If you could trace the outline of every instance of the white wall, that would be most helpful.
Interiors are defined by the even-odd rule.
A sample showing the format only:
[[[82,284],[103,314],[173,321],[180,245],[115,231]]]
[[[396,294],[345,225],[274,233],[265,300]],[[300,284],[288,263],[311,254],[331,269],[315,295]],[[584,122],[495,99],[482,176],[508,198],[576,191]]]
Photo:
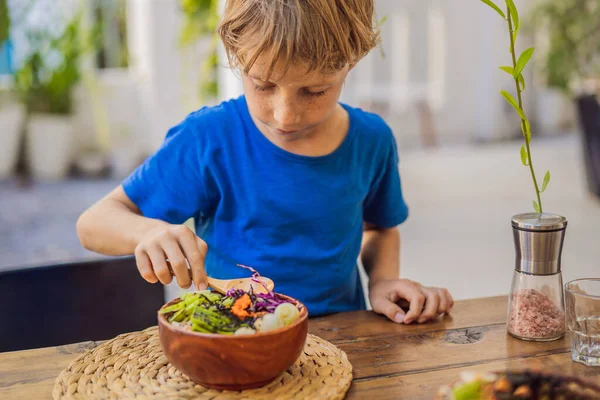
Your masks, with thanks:
[[[444,144],[500,140],[519,133],[519,118],[499,94],[500,89],[514,91],[514,85],[509,76],[497,68],[511,63],[506,25],[496,13],[479,1],[467,0],[444,1],[440,0],[376,0],[378,17],[387,16],[389,20],[382,26],[384,59],[377,48],[352,71],[342,95],[342,101],[367,108],[373,104],[392,126],[402,148],[420,147],[422,143],[420,118],[416,101],[429,100],[433,109],[433,122],[439,143]],[[151,151],[160,144],[167,130],[182,119],[187,113],[201,106],[195,93],[202,57],[208,47],[201,42],[196,48],[181,49],[178,42],[182,19],[177,2],[170,0],[128,0],[129,43],[131,64],[129,77],[100,76],[100,81],[112,88],[105,91],[107,102],[111,104],[112,120],[137,119],[141,125],[136,126],[138,142],[147,151]],[[526,71],[525,109],[534,124],[537,116],[544,116],[543,132],[558,133],[572,117],[572,113],[562,111],[568,103],[554,94],[540,89],[533,81],[533,61]],[[242,94],[240,80],[227,68],[221,68],[219,76],[221,100]],[[532,45],[532,40],[522,33],[518,42],[519,51]],[[221,64],[226,65],[226,57],[220,46]],[[516,3],[523,10],[524,0]],[[139,102],[128,107],[127,101]],[[132,93],[133,88],[137,88],[137,96]]]
[[[204,47],[200,45],[195,49],[184,51],[179,44],[179,36],[182,23],[182,15],[179,10],[179,2],[170,0],[129,0],[128,21],[132,33],[129,38],[129,46],[131,53],[131,70],[138,75],[143,108],[148,118],[147,137],[149,149],[159,145],[168,129],[183,118],[188,113],[200,105],[194,100],[198,73],[204,53]]]
[[[394,130],[402,147],[417,147],[421,145],[420,131],[421,127],[416,101],[428,99],[433,109],[435,129],[441,144],[447,144],[506,139],[520,133],[519,120],[514,111],[499,94],[502,89],[514,92],[514,83],[506,73],[498,69],[499,65],[512,65],[506,23],[492,10],[478,0],[455,0],[451,2],[440,0],[410,0],[406,1],[376,0],[378,17],[387,16],[388,20],[382,28],[384,59],[376,49],[352,73],[343,97],[344,101],[368,105],[370,100],[391,104],[378,106]],[[555,133],[572,118],[571,112],[561,113],[566,103],[553,93],[541,90],[533,81],[535,66],[533,60],[524,73],[528,86],[524,95],[525,109],[533,124],[539,115],[544,116],[544,130]],[[517,43],[518,52],[532,45],[532,39],[522,32]],[[525,1],[516,1],[522,15],[526,18]],[[536,104],[543,106],[542,113],[537,113]]]

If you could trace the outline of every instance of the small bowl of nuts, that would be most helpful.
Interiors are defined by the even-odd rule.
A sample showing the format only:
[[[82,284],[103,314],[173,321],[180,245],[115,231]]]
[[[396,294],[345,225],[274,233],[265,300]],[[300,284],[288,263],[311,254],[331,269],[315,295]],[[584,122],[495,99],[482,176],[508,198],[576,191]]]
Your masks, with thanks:
[[[510,370],[488,373],[463,372],[458,380],[454,384],[441,387],[438,392],[436,399],[441,400],[481,400],[504,399],[600,399],[600,386],[583,378],[555,373],[548,371],[526,369],[524,370]]]

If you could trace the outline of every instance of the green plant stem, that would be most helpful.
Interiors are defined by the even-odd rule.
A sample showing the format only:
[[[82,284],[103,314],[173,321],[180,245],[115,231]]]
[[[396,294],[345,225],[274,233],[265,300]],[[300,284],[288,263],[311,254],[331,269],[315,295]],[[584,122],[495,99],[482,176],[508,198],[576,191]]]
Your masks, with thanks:
[[[532,177],[535,189],[540,212],[544,212],[543,211],[541,199],[540,192],[533,166],[532,161],[529,142],[525,133],[528,132],[528,125],[525,120],[522,120],[522,124],[524,133],[525,144],[527,152],[528,160],[528,164]],[[511,15],[510,14],[510,10],[507,10],[507,18],[509,27],[511,52],[513,64],[513,68],[516,69],[517,62],[515,52],[515,47],[512,23]],[[522,101],[521,89],[518,81],[518,77],[515,77],[514,79],[516,87],[519,108],[525,113],[523,108]],[[530,136],[531,138],[531,132],[529,132]]]

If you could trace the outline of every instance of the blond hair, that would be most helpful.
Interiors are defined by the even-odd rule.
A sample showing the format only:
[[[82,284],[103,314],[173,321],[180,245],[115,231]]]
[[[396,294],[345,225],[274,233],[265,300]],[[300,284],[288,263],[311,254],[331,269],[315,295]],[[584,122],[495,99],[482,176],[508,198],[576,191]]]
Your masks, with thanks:
[[[379,32],[373,21],[374,15],[373,0],[227,0],[222,20],[218,27],[218,33],[223,42],[231,68],[239,68],[246,74],[262,54],[266,56],[269,77],[279,62],[283,62],[283,66],[286,72],[291,63],[302,63],[307,65],[309,71],[328,73],[338,71],[346,65],[354,65],[379,43]]]

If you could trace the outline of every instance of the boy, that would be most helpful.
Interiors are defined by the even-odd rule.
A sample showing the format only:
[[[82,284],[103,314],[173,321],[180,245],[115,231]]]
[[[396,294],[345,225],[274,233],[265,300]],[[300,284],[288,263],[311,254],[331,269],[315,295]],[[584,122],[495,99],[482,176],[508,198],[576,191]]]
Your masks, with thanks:
[[[169,284],[173,273],[180,287],[206,288],[206,274],[216,278],[235,278],[247,272],[228,260],[250,266],[274,281],[277,291],[303,301],[312,316],[366,308],[357,265],[359,256],[369,276],[369,297],[373,310],[398,323],[425,322],[450,311],[454,301],[446,289],[429,288],[399,277],[399,233],[396,227],[407,218],[408,210],[402,196],[396,146],[391,130],[379,116],[337,102],[348,71],[378,43],[378,34],[373,27],[373,0],[228,0],[219,30],[232,67],[240,70],[245,95],[192,113],[167,133],[164,144],[113,191],[81,215],[76,228],[84,248],[110,255],[135,254],[139,272],[147,282]],[[181,223],[194,216],[197,236]],[[410,304],[407,313],[397,305],[402,300]]]

